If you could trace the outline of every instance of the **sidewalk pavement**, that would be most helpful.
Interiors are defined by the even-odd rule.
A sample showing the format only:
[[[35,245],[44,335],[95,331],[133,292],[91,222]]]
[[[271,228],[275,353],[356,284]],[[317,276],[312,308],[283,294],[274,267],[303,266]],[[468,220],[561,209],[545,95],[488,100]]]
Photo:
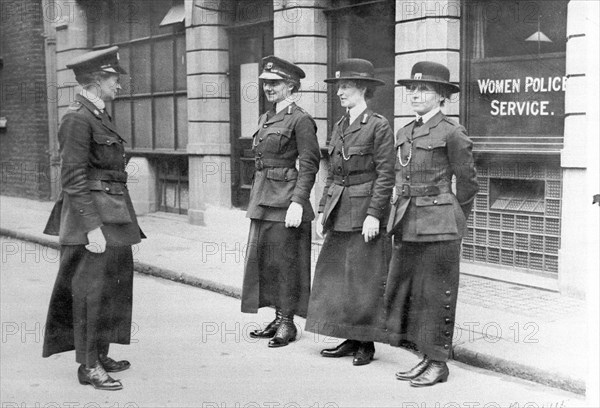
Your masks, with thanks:
[[[587,326],[585,302],[548,291],[470,276],[462,274],[457,307],[456,330],[454,337],[454,359],[461,362],[529,380],[579,394],[585,394],[586,386],[587,365],[595,363],[586,359],[587,347]],[[241,293],[245,250],[249,223],[243,211],[235,209],[208,208],[205,216],[206,226],[188,225],[186,216],[163,213],[155,213],[139,217],[139,224],[148,238],[134,248],[135,267],[137,271],[239,298]],[[58,247],[58,238],[41,233],[54,203],[4,196],[0,196],[0,235],[17,238],[45,246]],[[24,262],[33,256],[41,256],[34,247],[19,248],[5,240],[2,249],[3,255],[21,253]],[[313,268],[321,246],[316,242],[313,246]]]

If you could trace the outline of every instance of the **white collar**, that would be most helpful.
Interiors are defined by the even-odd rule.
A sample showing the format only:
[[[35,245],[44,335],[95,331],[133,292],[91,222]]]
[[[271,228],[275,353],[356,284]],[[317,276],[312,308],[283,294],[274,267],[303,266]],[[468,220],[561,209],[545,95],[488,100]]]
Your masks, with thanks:
[[[84,89],[82,89],[80,93],[80,95],[87,99],[95,105],[101,111],[105,109],[105,103],[102,99],[90,92]]]
[[[276,113],[278,113],[285,109],[294,102],[286,98],[283,101],[276,103]]]
[[[367,105],[365,101],[363,100],[353,107],[349,109],[348,109],[347,113],[348,111],[350,117],[349,124],[352,124],[357,117],[364,111],[367,109]]]
[[[436,107],[422,116],[416,115],[416,116],[415,120],[419,120],[417,119],[422,118],[423,123],[425,123],[429,121],[434,116],[439,112],[441,111],[441,108],[440,107]]]

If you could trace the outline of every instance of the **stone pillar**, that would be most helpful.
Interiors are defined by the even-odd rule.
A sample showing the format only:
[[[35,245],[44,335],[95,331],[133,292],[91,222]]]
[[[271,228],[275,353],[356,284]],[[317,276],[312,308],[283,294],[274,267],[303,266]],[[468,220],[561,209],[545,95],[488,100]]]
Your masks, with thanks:
[[[450,81],[458,84],[460,79],[460,0],[425,0],[417,2],[410,0],[396,0],[396,31],[395,48],[396,52],[395,69],[395,79],[409,78],[412,66],[418,61],[427,60],[444,64],[450,69]],[[412,120],[414,116],[404,87],[397,85],[395,91],[395,115],[394,126],[396,131]],[[445,114],[458,120],[460,103],[459,94],[455,94],[446,104],[443,110]]]
[[[230,143],[229,82],[227,75],[229,68],[227,23],[229,7],[221,1],[209,0],[195,0],[186,3],[186,32],[188,111],[188,142],[187,151],[189,155],[189,202],[188,217],[190,223],[202,225],[204,221],[204,212],[207,205],[231,206],[231,174],[230,163],[231,147]]]
[[[150,164],[148,159],[144,157],[132,157],[129,162],[126,170],[128,174],[128,187],[133,204],[137,215],[142,215],[157,211],[157,207],[156,198],[157,194],[156,187],[156,171]]]
[[[331,4],[327,0],[304,0],[286,1],[274,0],[274,54],[298,65],[306,72],[306,78],[302,80],[301,88],[297,95],[296,103],[308,112],[314,118],[318,128],[317,134],[320,146],[324,149],[327,139],[327,87],[323,81],[327,76],[328,51],[327,32],[327,21],[323,10]],[[311,202],[316,210],[326,178],[327,167],[324,160],[311,195]]]
[[[585,297],[588,279],[592,275],[597,276],[599,268],[598,263],[599,233],[599,210],[597,205],[592,205],[593,194],[599,194],[599,177],[598,106],[597,93],[590,90],[597,89],[598,74],[597,55],[589,50],[597,50],[599,44],[597,21],[592,21],[589,17],[598,13],[598,3],[581,0],[571,0],[568,5],[567,26],[566,70],[568,79],[565,97],[565,122],[564,147],[561,153],[561,166],[563,170],[563,184],[561,218],[561,247],[559,251],[559,286],[561,293],[582,298]]]
[[[56,76],[58,118],[60,119],[66,111],[70,103],[74,101],[74,97],[80,90],[72,70],[66,68],[66,64],[74,58],[88,51],[87,26],[87,20],[85,12],[78,2],[63,0],[57,0],[55,3],[55,8],[60,15],[55,24],[56,36],[56,65],[57,69]]]

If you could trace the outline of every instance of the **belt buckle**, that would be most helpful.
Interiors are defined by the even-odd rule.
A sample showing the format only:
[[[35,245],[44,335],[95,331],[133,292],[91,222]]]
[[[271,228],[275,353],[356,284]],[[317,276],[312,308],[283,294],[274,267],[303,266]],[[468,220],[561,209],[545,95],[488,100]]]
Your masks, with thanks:
[[[401,195],[404,197],[410,197],[411,194],[409,193],[411,192],[410,185],[406,184],[403,184],[402,187]]]
[[[260,171],[263,170],[264,166],[262,159],[260,157],[256,157],[255,160],[255,166],[256,170]]]

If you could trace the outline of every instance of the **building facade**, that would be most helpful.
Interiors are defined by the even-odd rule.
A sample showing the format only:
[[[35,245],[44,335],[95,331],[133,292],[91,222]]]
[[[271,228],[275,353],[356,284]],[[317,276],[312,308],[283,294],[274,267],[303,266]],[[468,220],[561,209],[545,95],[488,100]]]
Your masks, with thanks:
[[[130,186],[137,212],[170,211],[188,215],[189,222],[202,225],[208,206],[246,208],[254,166],[250,143],[260,113],[267,109],[258,80],[261,57],[273,54],[297,63],[306,73],[297,102],[313,116],[318,126],[318,137],[324,154],[332,125],[341,113],[334,90],[325,86],[323,79],[332,74],[337,62],[348,57],[367,58],[375,64],[377,76],[387,83],[377,91],[370,107],[388,118],[397,130],[413,118],[406,93],[394,80],[408,77],[413,63],[427,59],[448,65],[452,81],[460,85],[462,92],[446,104],[445,113],[464,124],[473,140],[480,187],[463,245],[463,272],[554,290],[584,298],[587,273],[597,272],[597,260],[585,257],[598,252],[598,209],[591,204],[598,182],[597,95],[590,89],[597,84],[597,65],[588,50],[598,49],[597,23],[586,18],[597,14],[597,3],[582,0],[516,1],[482,0],[363,0],[205,0],[49,1],[42,2],[56,36],[54,80],[58,101],[48,117],[49,127],[64,113],[77,89],[72,73],[64,66],[71,58],[88,50],[118,44],[122,63],[131,75],[124,79],[124,93],[112,103],[112,114],[128,142]],[[313,196],[313,204],[320,197],[327,163],[324,158]]]

